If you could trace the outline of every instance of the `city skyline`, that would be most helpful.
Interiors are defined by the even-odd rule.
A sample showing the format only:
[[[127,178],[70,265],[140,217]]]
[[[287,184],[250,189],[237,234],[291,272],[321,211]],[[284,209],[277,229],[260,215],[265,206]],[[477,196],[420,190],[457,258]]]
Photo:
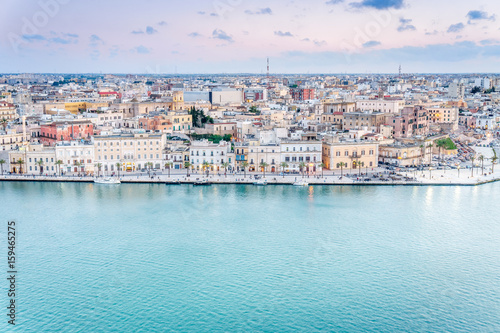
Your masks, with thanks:
[[[207,3],[196,1],[166,3],[155,0],[148,1],[142,8],[127,1],[100,3],[93,1],[82,3],[66,0],[48,0],[44,1],[30,1],[30,6],[21,6],[13,1],[6,1],[4,5],[9,16],[2,19],[3,32],[0,42],[0,72],[73,73],[202,74],[225,73],[245,73],[266,74],[266,57],[271,57],[271,73],[289,74],[298,73],[395,73],[401,63],[405,73],[457,73],[494,72],[500,62],[500,33],[497,15],[500,5],[484,1],[471,4],[462,1],[453,3],[449,1],[437,3],[396,0],[328,1],[315,1],[304,4],[294,1],[252,1],[224,0]]]

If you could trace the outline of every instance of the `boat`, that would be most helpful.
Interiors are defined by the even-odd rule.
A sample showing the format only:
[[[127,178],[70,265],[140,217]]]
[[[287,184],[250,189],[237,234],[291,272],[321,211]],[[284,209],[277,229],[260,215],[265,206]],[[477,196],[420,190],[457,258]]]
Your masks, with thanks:
[[[121,181],[117,178],[107,177],[103,177],[105,178],[98,178],[94,179],[94,182],[100,184],[121,184]]]
[[[264,186],[268,184],[267,180],[263,179],[260,179],[256,181],[252,184],[255,185],[260,186]]]
[[[181,181],[179,180],[171,180],[173,181],[168,181],[164,183],[167,185],[180,185],[181,183]]]
[[[197,186],[207,186],[212,184],[207,180],[205,179],[201,179],[203,180],[198,180],[194,182],[194,185]]]
[[[309,186],[309,183],[304,180],[300,180],[295,182],[294,181],[293,186]]]

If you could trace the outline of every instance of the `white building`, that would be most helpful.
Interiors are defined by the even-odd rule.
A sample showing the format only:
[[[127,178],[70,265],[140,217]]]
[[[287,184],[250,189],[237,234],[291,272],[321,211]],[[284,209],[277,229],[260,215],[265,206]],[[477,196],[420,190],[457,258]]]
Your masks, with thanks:
[[[229,163],[230,167],[229,170],[234,169],[235,161],[234,153],[231,152],[231,144],[228,142],[222,141],[218,144],[213,143],[206,140],[200,141],[192,141],[190,148],[190,163],[192,164],[192,168],[199,171],[204,170],[204,163],[208,163],[211,171],[224,171],[223,163]]]
[[[87,144],[77,141],[73,141],[69,142],[58,142],[55,147],[56,161],[63,161],[58,171],[71,172],[75,173],[80,172],[91,174],[94,172],[94,146],[91,144]]]
[[[318,141],[283,141],[280,143],[281,157],[281,161],[289,165],[286,171],[300,171],[300,163],[305,163],[306,169],[302,171],[312,172],[320,171],[322,167],[318,166],[322,163],[322,143]]]
[[[279,144],[259,144],[255,142],[257,144],[248,146],[248,155],[249,171],[256,171],[263,172],[265,168],[265,172],[277,172],[280,168],[281,159],[280,148]],[[264,168],[262,165],[265,163],[267,166]]]
[[[356,109],[363,111],[369,111],[386,113],[399,114],[403,109],[405,105],[405,100],[362,100],[356,102]]]

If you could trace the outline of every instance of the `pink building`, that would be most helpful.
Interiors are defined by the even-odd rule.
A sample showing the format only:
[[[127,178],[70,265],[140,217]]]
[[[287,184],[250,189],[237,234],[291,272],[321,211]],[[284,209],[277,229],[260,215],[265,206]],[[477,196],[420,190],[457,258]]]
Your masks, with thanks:
[[[393,138],[408,138],[420,135],[425,137],[429,132],[429,118],[428,111],[422,106],[407,106],[402,110],[401,115],[391,117],[389,125],[393,126]]]
[[[44,144],[44,145],[53,146],[58,142],[63,141],[82,140],[89,140],[94,134],[94,130],[93,125],[90,121],[86,120],[78,120],[80,121],[64,122],[54,122],[50,124],[45,125],[41,125],[40,136],[40,142]]]

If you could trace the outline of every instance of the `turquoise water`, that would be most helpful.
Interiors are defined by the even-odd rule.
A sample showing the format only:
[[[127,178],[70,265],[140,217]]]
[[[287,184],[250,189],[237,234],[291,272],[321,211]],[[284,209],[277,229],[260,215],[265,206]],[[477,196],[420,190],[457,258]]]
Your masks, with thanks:
[[[18,324],[14,330],[6,324],[6,315],[1,315],[0,331],[31,332],[107,332],[222,331],[261,332],[316,331],[351,332],[500,332],[500,209],[497,204],[500,193],[500,183],[477,187],[362,187],[222,186],[105,185],[58,183],[0,183],[0,244],[5,244],[8,218],[18,223]],[[0,297],[3,310],[7,305],[7,284],[4,280]],[[6,267],[6,246],[2,245],[0,267]]]

